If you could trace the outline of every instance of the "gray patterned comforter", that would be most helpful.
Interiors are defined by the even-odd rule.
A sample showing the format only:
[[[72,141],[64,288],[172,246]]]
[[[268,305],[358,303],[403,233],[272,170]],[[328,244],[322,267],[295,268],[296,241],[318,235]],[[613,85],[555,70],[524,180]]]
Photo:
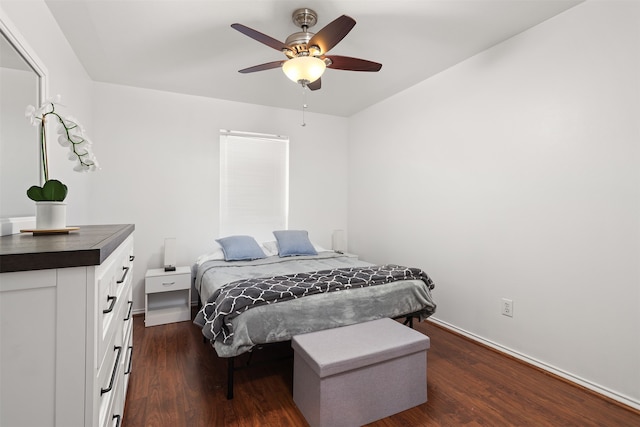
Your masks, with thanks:
[[[203,312],[199,313],[194,323],[203,328],[203,334],[210,339],[219,356],[231,357],[248,351],[256,345],[289,340],[292,336],[303,333],[353,324],[385,317],[397,317],[409,314],[415,315],[421,320],[436,312],[431,293],[434,284],[428,279],[408,276],[391,284],[382,284],[332,292],[324,292],[270,304],[254,305],[251,309],[226,319],[224,323],[232,335],[227,334],[228,339],[215,339],[211,329],[212,323],[207,321]],[[261,260],[236,262],[210,261],[194,267],[195,284],[204,305],[227,284],[249,278],[260,278],[340,268],[347,269],[354,267],[372,267],[372,264],[361,261],[354,257],[322,251],[318,256],[285,258],[269,257]],[[214,319],[209,313],[209,319]]]
[[[235,281],[218,289],[201,309],[196,318],[196,323],[202,326],[204,335],[211,340],[221,341],[226,345],[233,339],[233,325],[231,320],[251,308],[261,305],[275,303],[322,293],[334,292],[393,283],[397,281],[417,279],[423,280],[431,289],[434,283],[421,269],[392,265],[343,268],[261,278],[252,278]]]

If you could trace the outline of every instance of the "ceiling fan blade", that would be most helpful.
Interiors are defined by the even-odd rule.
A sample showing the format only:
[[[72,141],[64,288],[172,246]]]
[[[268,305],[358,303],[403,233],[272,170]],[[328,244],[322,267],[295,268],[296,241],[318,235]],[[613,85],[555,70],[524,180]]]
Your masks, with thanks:
[[[331,49],[347,35],[355,25],[356,21],[352,18],[346,15],[342,15],[327,25],[319,31],[311,38],[307,44],[309,46],[318,46],[321,50],[321,54],[325,54]]]
[[[308,84],[307,85],[308,88],[313,91],[321,88],[321,78],[319,78],[316,80]]]
[[[251,38],[268,46],[279,51],[285,50],[289,50],[289,47],[283,43],[273,38],[258,31],[238,23],[233,23],[231,27]]]
[[[361,71],[376,72],[380,70],[382,66],[382,64],[362,59],[350,57],[335,55],[325,57],[330,59],[332,63],[326,67],[335,69],[355,71]]]
[[[271,69],[281,67],[284,62],[287,62],[283,60],[279,61],[275,61],[258,65],[239,70],[239,72],[244,74]]]

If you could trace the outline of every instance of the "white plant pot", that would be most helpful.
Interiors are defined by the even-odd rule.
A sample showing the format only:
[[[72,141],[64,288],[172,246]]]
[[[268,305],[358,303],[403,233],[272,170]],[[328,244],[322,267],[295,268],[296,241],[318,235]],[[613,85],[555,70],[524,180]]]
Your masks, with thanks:
[[[66,202],[58,202],[42,201],[40,202],[36,202],[36,229],[41,230],[53,230],[66,228]]]

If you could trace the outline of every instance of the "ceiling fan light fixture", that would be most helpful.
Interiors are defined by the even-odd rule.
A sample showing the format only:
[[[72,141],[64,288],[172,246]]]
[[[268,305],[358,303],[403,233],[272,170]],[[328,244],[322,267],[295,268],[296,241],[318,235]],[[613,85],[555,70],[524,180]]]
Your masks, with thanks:
[[[322,76],[326,68],[326,65],[324,61],[318,58],[311,56],[300,56],[288,60],[282,65],[283,71],[288,78],[294,82],[307,84],[315,81]]]

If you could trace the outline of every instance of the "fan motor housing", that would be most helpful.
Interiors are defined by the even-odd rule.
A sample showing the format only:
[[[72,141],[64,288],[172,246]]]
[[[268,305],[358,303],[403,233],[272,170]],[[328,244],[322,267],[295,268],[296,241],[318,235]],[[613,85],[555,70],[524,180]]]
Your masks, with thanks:
[[[309,40],[313,37],[314,33],[308,32],[298,32],[290,35],[285,41],[285,43],[290,49],[294,54],[294,56],[303,55],[308,55],[308,44]]]
[[[300,27],[302,31],[294,33],[287,37],[285,44],[289,46],[289,50],[283,52],[290,58],[298,56],[310,56],[308,41],[315,35],[313,32],[309,32],[308,28],[313,27],[317,22],[317,13],[311,9],[307,8],[295,9],[292,15],[292,20],[294,24]]]

